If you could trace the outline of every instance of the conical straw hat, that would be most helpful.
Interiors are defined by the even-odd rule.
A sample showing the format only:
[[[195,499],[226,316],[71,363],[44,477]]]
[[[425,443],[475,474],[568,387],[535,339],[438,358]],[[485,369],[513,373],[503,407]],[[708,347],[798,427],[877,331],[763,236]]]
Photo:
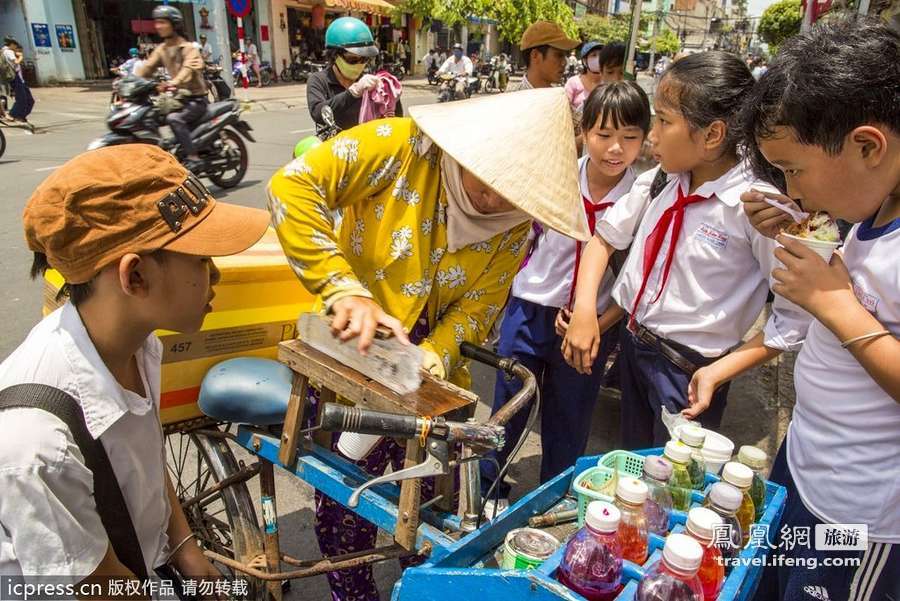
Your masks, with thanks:
[[[410,107],[409,114],[419,127],[438,146],[466,169],[508,201],[541,223],[567,236],[584,241],[589,239],[590,235],[579,189],[577,157],[570,106],[564,91],[560,87],[507,93],[465,101]]]

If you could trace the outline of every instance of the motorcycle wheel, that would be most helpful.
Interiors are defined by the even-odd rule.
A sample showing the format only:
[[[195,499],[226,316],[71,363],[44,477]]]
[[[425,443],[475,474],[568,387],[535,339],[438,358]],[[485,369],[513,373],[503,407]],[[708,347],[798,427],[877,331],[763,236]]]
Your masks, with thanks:
[[[271,84],[272,80],[271,73],[267,70],[261,70],[260,75],[261,82],[263,86],[267,86]]]
[[[239,154],[239,163],[232,176],[225,177],[230,171],[224,171],[217,173],[208,175],[209,179],[217,186],[224,189],[232,188],[236,186],[241,182],[247,171],[249,162],[248,155],[248,149],[242,137],[236,132],[230,129],[223,129],[220,134],[221,141],[225,148],[225,152]]]
[[[0,158],[4,155],[6,147],[6,141],[5,136],[2,130],[0,130]]]

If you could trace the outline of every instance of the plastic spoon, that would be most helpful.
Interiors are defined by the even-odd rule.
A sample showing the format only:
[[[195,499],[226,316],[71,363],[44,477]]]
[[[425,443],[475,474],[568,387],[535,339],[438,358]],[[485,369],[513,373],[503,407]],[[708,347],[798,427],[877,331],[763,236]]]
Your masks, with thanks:
[[[808,212],[799,211],[779,202],[765,194],[763,198],[766,203],[787,213],[793,218],[796,223],[800,223],[811,216]]]

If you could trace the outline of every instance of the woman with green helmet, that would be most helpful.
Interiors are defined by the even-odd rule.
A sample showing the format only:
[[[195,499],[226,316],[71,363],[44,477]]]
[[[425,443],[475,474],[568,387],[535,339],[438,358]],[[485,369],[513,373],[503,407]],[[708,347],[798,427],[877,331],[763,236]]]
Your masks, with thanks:
[[[308,107],[317,128],[317,135],[326,129],[326,124],[322,117],[322,110],[326,105],[331,107],[335,122],[341,129],[348,129],[359,124],[359,117],[363,94],[376,86],[379,81],[377,76],[363,73],[369,60],[378,55],[379,51],[369,28],[363,21],[350,17],[342,17],[335,20],[326,30],[325,43],[328,68],[309,77],[307,88]],[[402,106],[398,100],[395,112],[396,116],[403,116]]]

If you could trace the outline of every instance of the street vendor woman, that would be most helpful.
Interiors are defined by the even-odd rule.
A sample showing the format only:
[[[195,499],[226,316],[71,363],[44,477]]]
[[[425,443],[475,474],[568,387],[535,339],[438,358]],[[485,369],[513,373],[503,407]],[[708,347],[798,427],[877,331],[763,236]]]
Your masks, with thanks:
[[[357,337],[361,352],[371,344],[378,323],[392,329],[398,338],[411,341],[424,351],[424,369],[466,388],[471,380],[459,350],[461,342],[483,343],[507,300],[511,282],[525,254],[532,218],[570,237],[587,241],[589,234],[578,190],[576,157],[570,110],[562,89],[544,89],[448,104],[411,107],[411,117],[373,121],[346,131],[290,163],[274,176],[269,187],[269,208],[288,261],[305,286],[320,297],[323,308],[334,315],[333,331],[344,339]],[[330,556],[374,547],[377,528],[329,498],[316,493],[316,532],[322,553]],[[378,599],[370,566],[329,573],[333,599],[345,601]],[[389,462],[398,467],[404,450],[391,439],[382,440],[357,463],[369,473],[381,474]],[[343,211],[342,224],[336,234],[333,215],[336,208]]]

